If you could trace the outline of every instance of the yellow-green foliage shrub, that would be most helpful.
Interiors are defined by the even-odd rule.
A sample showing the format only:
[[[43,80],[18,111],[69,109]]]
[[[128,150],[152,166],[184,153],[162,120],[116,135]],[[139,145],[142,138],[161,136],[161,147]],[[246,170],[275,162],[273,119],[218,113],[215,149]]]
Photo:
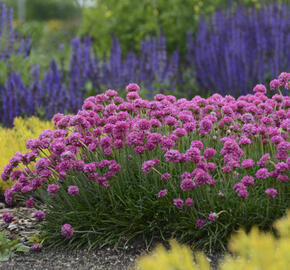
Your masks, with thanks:
[[[171,240],[170,243],[171,248],[168,252],[162,245],[159,245],[151,255],[142,257],[137,261],[136,270],[197,270],[210,270],[210,265],[206,257],[201,253],[195,254],[196,262],[194,264],[194,257],[190,248],[184,245],[178,244],[175,240]]]
[[[14,128],[8,128],[0,127],[0,167],[1,173],[4,166],[8,163],[10,158],[13,157],[16,152],[24,153],[28,151],[25,146],[26,140],[33,138],[37,138],[41,132],[45,129],[53,129],[53,123],[48,121],[41,121],[36,117],[32,117],[27,119],[23,119],[19,117],[20,118],[15,118],[14,123]],[[1,179],[0,184],[0,195],[5,191],[5,189],[11,186],[11,181],[5,182],[4,183]]]
[[[271,270],[286,270],[290,268],[290,211],[288,211],[287,217],[279,220],[275,225],[281,238],[277,239],[270,233],[259,232],[257,228],[252,229],[250,233],[248,234],[241,230],[237,234],[233,236],[229,245],[229,249],[238,256],[234,258],[228,255],[221,264],[220,269],[223,270],[242,270],[247,269],[252,270],[256,269]]]
[[[236,255],[234,256],[227,255],[221,263],[220,261],[219,270],[254,270],[258,269],[265,270],[285,270],[289,269],[290,261],[290,212],[289,210],[287,216],[275,223],[275,226],[280,236],[277,240],[271,233],[259,232],[258,228],[253,228],[249,234],[247,234],[242,230],[241,230],[231,238],[228,249]],[[158,246],[151,255],[142,257],[137,260],[136,266],[136,270],[206,270],[211,269],[205,255],[200,253],[195,256],[192,253],[189,247],[179,245],[174,239],[170,243],[172,248],[168,251],[162,246]],[[194,261],[194,256],[197,260]]]

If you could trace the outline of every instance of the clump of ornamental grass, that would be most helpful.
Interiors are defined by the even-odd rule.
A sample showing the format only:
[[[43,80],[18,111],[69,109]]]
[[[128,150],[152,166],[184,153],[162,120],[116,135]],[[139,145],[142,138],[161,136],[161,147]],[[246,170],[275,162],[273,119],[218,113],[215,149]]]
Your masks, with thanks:
[[[81,110],[75,115],[56,114],[53,119],[57,130],[44,130],[37,139],[31,139],[26,142],[29,153],[16,153],[2,173],[2,179],[14,181],[13,187],[5,191],[6,202],[10,204],[15,200],[25,199],[27,207],[36,207],[35,218],[39,222],[47,245],[57,246],[65,244],[70,248],[83,246],[94,248],[109,244],[117,247],[137,237],[142,237],[148,246],[153,239],[168,239],[173,237],[196,248],[210,249],[226,249],[226,241],[229,235],[241,226],[250,229],[254,224],[263,229],[270,229],[273,221],[284,214],[290,203],[289,169],[290,165],[289,153],[290,147],[289,138],[290,98],[281,94],[281,87],[289,88],[290,73],[282,73],[277,80],[271,82],[271,89],[280,91],[271,98],[266,97],[266,86],[259,84],[253,89],[255,93],[236,98],[215,94],[206,99],[197,96],[190,100],[157,94],[152,101],[141,99],[138,93],[140,89],[137,84],[129,84],[126,89],[127,93],[125,101],[113,90],[86,99]]]

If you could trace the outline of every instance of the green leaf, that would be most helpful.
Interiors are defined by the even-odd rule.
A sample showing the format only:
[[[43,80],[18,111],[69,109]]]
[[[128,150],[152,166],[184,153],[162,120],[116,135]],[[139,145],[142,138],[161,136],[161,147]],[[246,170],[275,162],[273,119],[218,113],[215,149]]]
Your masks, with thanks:
[[[8,247],[12,247],[18,244],[19,243],[19,239],[14,239],[16,240],[9,240],[7,241],[7,245]]]
[[[18,244],[18,245],[14,247],[15,252],[21,252],[25,253],[29,252],[30,248],[27,246],[23,244]]]
[[[13,254],[10,250],[6,249],[3,251],[1,249],[0,256],[0,261],[8,261],[10,257],[14,256],[13,255]]]

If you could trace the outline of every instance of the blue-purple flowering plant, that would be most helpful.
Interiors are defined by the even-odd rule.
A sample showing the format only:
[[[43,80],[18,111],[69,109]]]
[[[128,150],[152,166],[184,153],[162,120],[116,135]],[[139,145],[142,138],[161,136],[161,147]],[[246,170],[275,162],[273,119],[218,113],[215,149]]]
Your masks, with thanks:
[[[15,54],[19,55],[28,56],[30,49],[31,38],[23,38],[19,36],[13,25],[13,9],[8,7],[0,2],[0,59],[5,62],[7,62],[11,56]]]
[[[201,18],[197,33],[188,35],[187,46],[188,50],[186,60],[180,58],[179,50],[175,50],[172,54],[167,53],[165,36],[161,35],[157,38],[152,36],[142,41],[138,54],[132,51],[126,54],[122,53],[121,47],[117,38],[113,38],[110,56],[101,59],[96,55],[90,38],[74,38],[71,43],[71,52],[69,60],[61,59],[51,59],[49,66],[42,71],[40,65],[18,66],[14,62],[26,63],[30,61],[13,61],[13,65],[5,63],[5,72],[0,81],[0,122],[7,126],[12,125],[14,117],[21,115],[37,115],[44,118],[51,118],[56,112],[75,113],[81,108],[82,100],[88,96],[103,92],[109,87],[118,90],[123,89],[129,81],[134,81],[140,84],[144,93],[148,98],[152,98],[157,92],[166,93],[170,92],[177,96],[181,95],[191,99],[197,93],[207,96],[214,92],[218,92],[224,94],[228,93],[236,97],[240,94],[246,94],[256,82],[265,83],[284,70],[289,71],[290,67],[290,59],[286,49],[290,47],[289,33],[289,5],[272,5],[268,4],[258,9],[247,9],[241,6],[225,11],[217,11],[214,16],[206,21]],[[21,39],[17,44],[15,31],[11,27],[12,11],[2,6],[0,22],[2,26],[0,36],[8,45],[14,43],[13,48],[8,46],[2,48],[2,58],[7,62],[7,54],[11,60],[16,57],[26,57],[30,48],[29,39]],[[30,72],[29,76],[24,75],[23,71]],[[272,88],[276,87],[273,81]]]
[[[50,118],[57,112],[77,112],[81,107],[83,99],[89,94],[101,93],[108,85],[113,85],[115,89],[120,89],[125,86],[128,81],[136,80],[147,90],[144,94],[152,98],[155,90],[159,86],[161,93],[169,89],[174,89],[178,79],[179,62],[177,50],[170,58],[167,54],[165,40],[161,35],[158,39],[152,38],[142,41],[142,49],[137,57],[136,53],[131,52],[124,56],[122,55],[119,42],[115,38],[113,43],[110,57],[103,60],[100,59],[94,54],[90,38],[83,39],[77,38],[72,40],[72,50],[67,71],[62,63],[58,63],[57,59],[52,59],[48,68],[41,74],[39,65],[34,65],[30,67],[31,73],[31,78],[28,82],[24,82],[23,76],[18,72],[12,70],[9,74],[4,85],[0,86],[0,109],[2,113],[0,117],[0,121],[8,126],[12,124],[15,117],[21,115],[37,115],[41,117]]]
[[[289,31],[290,27],[290,11],[289,7],[286,3],[281,5],[275,4],[262,5],[259,9],[254,8],[248,9],[243,6],[239,6],[234,9],[229,9],[226,11],[216,11],[213,17],[206,20],[201,18],[197,31],[194,35],[188,32],[187,47],[187,55],[188,67],[194,72],[194,76],[199,88],[209,93],[216,91],[222,94],[230,94],[236,96],[247,93],[253,84],[257,82],[268,83],[273,76],[276,76],[284,70],[290,70],[290,54],[288,53],[290,45]]]

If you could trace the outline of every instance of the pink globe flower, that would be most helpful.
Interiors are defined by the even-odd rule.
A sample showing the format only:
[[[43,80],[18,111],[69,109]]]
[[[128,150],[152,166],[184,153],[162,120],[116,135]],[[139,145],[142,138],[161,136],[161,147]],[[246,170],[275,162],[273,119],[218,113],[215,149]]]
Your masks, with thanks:
[[[206,220],[202,219],[197,219],[196,222],[196,226],[200,228],[201,228],[206,224]]]
[[[177,208],[181,210],[183,207],[184,203],[182,199],[181,198],[177,198],[173,200],[173,203]]]
[[[74,196],[79,194],[79,190],[78,186],[69,186],[68,189],[68,194],[73,195]]]
[[[265,190],[265,193],[273,198],[278,194],[277,190],[273,188],[269,188]]]
[[[193,190],[195,188],[195,184],[193,180],[189,178],[186,178],[182,180],[180,186],[183,191]]]
[[[206,119],[202,120],[200,122],[200,133],[201,135],[205,135],[209,133],[212,130],[213,126],[212,122],[210,120]]]
[[[35,252],[37,252],[41,250],[41,245],[37,243],[33,244],[30,248],[30,251]]]
[[[158,198],[166,196],[167,192],[167,189],[163,189],[164,190],[160,190],[158,193]]]
[[[277,90],[281,85],[279,81],[280,80],[275,79],[271,81],[270,84],[270,89],[273,90]]]
[[[61,232],[64,237],[68,239],[71,239],[75,231],[74,230],[70,224],[64,224],[61,229]]]
[[[255,185],[254,184],[254,177],[246,175],[246,176],[243,177],[241,183],[242,181],[242,184],[246,187]]]
[[[281,181],[281,182],[285,182],[289,181],[289,178],[287,174],[279,174],[277,177],[277,179]]]
[[[36,221],[41,222],[41,221],[45,220],[46,216],[44,211],[40,210],[36,210],[34,213],[34,215],[33,215],[36,220]]]
[[[256,177],[261,180],[263,180],[269,177],[270,175],[268,169],[264,168],[259,169],[256,173]]]
[[[30,197],[26,202],[26,208],[32,208],[34,205],[34,201],[33,197]]]
[[[141,167],[144,173],[147,174],[151,171],[153,167],[156,163],[155,164],[154,160],[147,160],[149,161],[145,161],[142,163],[142,167]]]
[[[140,98],[137,92],[129,92],[126,96],[126,98],[128,101],[132,101],[136,100]]]
[[[56,195],[56,194],[59,190],[60,189],[59,185],[55,184],[50,184],[47,189],[48,192],[52,195]]]
[[[170,179],[171,175],[167,172],[163,174],[162,173],[161,180],[164,181]]]
[[[203,147],[203,143],[201,141],[197,140],[193,140],[191,143],[190,147],[193,148],[195,147],[201,150]]]
[[[175,135],[179,137],[182,137],[187,135],[187,131],[183,128],[178,128],[174,130],[173,133]]]
[[[126,90],[126,92],[136,92],[140,91],[140,87],[136,84],[134,83],[129,83],[131,84],[127,85]]]
[[[244,168],[249,168],[253,166],[254,166],[255,162],[251,159],[246,159],[242,161],[241,167]]]
[[[239,189],[238,192],[238,196],[245,199],[249,196],[247,195],[249,195],[247,190],[245,189]]]
[[[270,159],[270,155],[271,154],[267,153],[263,155],[262,156],[258,162],[257,161],[257,165],[259,165],[261,167],[266,167],[268,162]]]
[[[205,159],[210,159],[214,157],[216,155],[217,151],[215,149],[211,148],[207,148],[204,152],[203,154]]]
[[[256,92],[262,93],[266,94],[267,91],[266,87],[262,84],[258,84],[254,87],[253,91]]]
[[[167,151],[164,155],[164,156],[167,162],[169,162],[178,163],[180,160],[180,154],[178,150],[171,150]]]
[[[189,198],[188,197],[185,201],[185,205],[188,207],[191,207],[193,204],[193,199]]]
[[[213,222],[216,220],[217,215],[213,212],[211,211],[209,214],[208,219]]]
[[[148,130],[150,130],[151,126],[150,120],[149,122],[147,119],[140,119],[140,120],[136,122],[136,126],[139,130],[143,131]]]
[[[12,222],[14,218],[11,214],[7,212],[3,212],[2,214],[2,218],[4,222],[8,224]]]
[[[111,98],[118,95],[118,92],[114,90],[110,89],[108,89],[105,93],[105,95],[109,97],[110,98]]]
[[[279,81],[281,85],[285,85],[290,78],[290,73],[284,72],[283,72],[279,75],[278,80]]]

